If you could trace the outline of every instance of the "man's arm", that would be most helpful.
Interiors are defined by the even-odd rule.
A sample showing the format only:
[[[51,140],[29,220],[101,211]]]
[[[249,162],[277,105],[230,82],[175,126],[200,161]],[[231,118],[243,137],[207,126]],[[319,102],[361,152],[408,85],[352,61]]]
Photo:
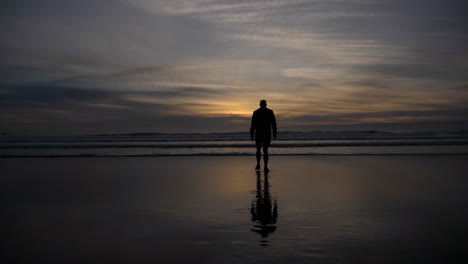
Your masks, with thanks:
[[[251,122],[250,133],[251,140],[254,140],[255,124],[256,126],[255,122],[256,124],[255,118],[256,120],[255,115],[255,111],[252,116]]]
[[[277,126],[275,116],[273,111],[271,111],[272,115],[272,125],[273,135],[274,139],[276,139],[277,133]]]

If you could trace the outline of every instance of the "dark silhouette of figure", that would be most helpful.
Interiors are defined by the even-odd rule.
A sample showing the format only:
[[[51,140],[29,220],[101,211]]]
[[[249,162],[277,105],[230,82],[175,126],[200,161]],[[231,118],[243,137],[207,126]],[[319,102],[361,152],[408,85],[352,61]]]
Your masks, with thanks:
[[[261,235],[262,239],[261,242],[263,246],[266,246],[266,242],[265,238],[276,230],[276,224],[278,217],[278,209],[276,200],[275,199],[272,205],[272,200],[270,195],[268,179],[268,173],[264,173],[263,189],[262,186],[261,175],[259,171],[257,171],[256,196],[255,201],[252,201],[250,210],[251,214],[251,221],[255,223],[253,228],[251,230]]]
[[[269,155],[268,154],[268,147],[270,146],[271,138],[271,134],[273,130],[273,138],[276,139],[277,133],[277,128],[275,116],[272,110],[267,108],[267,102],[264,100],[260,100],[260,108],[253,112],[250,131],[251,140],[255,140],[257,150],[256,155],[257,164],[255,169],[260,171],[261,150],[263,147],[264,161],[264,171],[267,172],[269,171],[268,166]]]

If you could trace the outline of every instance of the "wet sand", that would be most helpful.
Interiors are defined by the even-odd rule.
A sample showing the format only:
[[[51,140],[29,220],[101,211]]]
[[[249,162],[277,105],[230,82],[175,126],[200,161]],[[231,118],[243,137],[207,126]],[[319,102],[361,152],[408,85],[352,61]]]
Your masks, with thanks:
[[[108,261],[123,263],[384,263],[462,263],[467,260],[468,240],[468,176],[468,156],[276,156],[271,158],[271,172],[266,176],[262,171],[258,176],[254,170],[255,162],[252,156],[228,157],[159,157],[137,158],[60,158],[0,159],[0,178],[2,255],[11,261],[29,263],[101,263]]]

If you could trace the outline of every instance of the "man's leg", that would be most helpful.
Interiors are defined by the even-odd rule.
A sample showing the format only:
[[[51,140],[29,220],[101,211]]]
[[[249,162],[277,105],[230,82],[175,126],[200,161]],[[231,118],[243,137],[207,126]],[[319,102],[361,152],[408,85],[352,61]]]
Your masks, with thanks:
[[[261,145],[257,144],[257,148],[256,155],[257,164],[255,169],[260,169],[261,152]]]
[[[269,171],[268,166],[269,155],[268,154],[268,146],[264,145],[263,148],[264,158],[263,156],[264,162],[264,169],[265,171]]]

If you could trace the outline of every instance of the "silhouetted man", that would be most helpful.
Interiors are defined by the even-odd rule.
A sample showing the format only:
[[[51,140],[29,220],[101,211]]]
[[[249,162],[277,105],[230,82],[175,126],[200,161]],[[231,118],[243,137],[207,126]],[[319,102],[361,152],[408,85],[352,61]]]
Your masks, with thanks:
[[[273,130],[273,138],[276,139],[277,131],[276,121],[274,113],[271,109],[266,108],[267,104],[266,100],[260,100],[260,108],[253,112],[253,113],[250,131],[251,139],[254,140],[254,133],[255,135],[255,141],[257,150],[256,153],[257,164],[255,169],[260,171],[261,149],[263,146],[264,160],[264,171],[267,172],[269,171],[268,166],[268,147],[270,146],[271,138],[271,133]]]

